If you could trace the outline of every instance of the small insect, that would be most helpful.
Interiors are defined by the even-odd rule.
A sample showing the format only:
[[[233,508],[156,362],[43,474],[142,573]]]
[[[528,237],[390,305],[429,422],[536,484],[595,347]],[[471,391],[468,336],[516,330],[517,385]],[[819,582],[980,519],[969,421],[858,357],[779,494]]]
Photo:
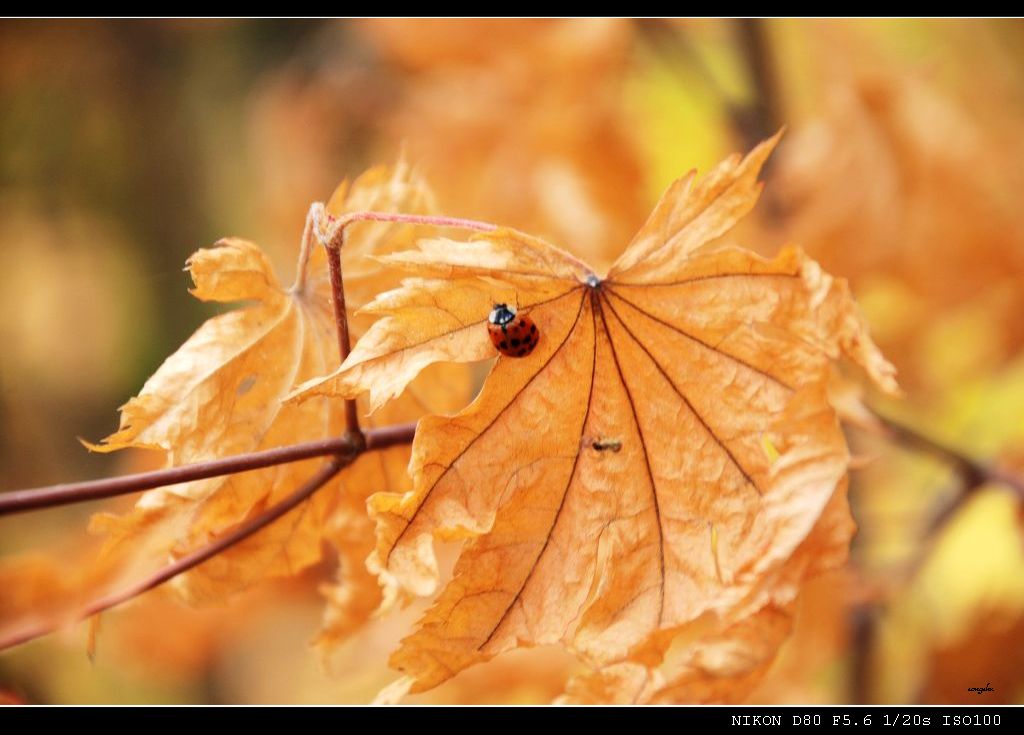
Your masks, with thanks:
[[[602,452],[609,451],[617,453],[622,450],[622,443],[621,439],[600,437],[594,439],[591,444],[592,448],[598,452]]]
[[[502,354],[511,357],[523,357],[530,354],[538,344],[540,335],[537,327],[528,316],[518,316],[515,308],[503,303],[495,305],[488,318],[488,330],[491,341]]]

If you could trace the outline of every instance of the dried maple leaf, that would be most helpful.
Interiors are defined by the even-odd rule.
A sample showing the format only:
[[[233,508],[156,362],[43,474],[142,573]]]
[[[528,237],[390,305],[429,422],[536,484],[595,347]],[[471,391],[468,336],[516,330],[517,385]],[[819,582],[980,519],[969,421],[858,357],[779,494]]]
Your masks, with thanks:
[[[588,676],[571,679],[566,694],[555,701],[561,704],[659,704],[676,703],[699,704],[740,702],[765,673],[773,661],[778,649],[790,632],[791,616],[788,611],[769,606],[718,634],[687,642],[675,661],[669,652],[666,664],[654,670],[635,662],[617,662]]]
[[[847,484],[844,479],[830,499],[814,528],[789,559],[774,573],[763,579],[757,592],[727,615],[715,620],[701,619],[679,630],[660,664],[654,668],[632,661],[618,662],[570,680],[559,703],[735,703],[744,701],[767,673],[792,628],[795,602],[808,580],[845,563],[855,528],[847,500]]]
[[[253,301],[254,305],[210,319],[170,358],[122,410],[121,429],[93,449],[106,452],[131,446],[164,449],[170,466],[339,435],[344,427],[340,406],[323,399],[298,404],[281,402],[297,383],[330,370],[338,358],[325,252],[319,246],[300,253],[295,286],[282,288],[262,251],[252,243],[230,238],[192,256],[188,264],[199,299],[222,302]],[[345,576],[362,594],[356,601],[334,597],[325,635],[336,639],[346,633],[380,597],[376,583],[360,569],[372,543],[372,528],[361,509],[368,492],[384,487],[399,489],[409,450],[398,447],[361,457],[323,490],[281,520],[173,581],[178,590],[192,600],[217,598],[265,578],[293,574],[320,559],[325,536],[338,547]],[[121,517],[98,515],[92,526],[109,534],[107,555],[122,554],[134,576],[202,545],[290,493],[312,474],[319,461],[315,459],[145,492],[134,511]],[[422,183],[402,164],[394,170],[375,169],[361,176],[351,188],[343,185],[327,205],[331,214],[368,209],[426,213],[432,202]],[[344,255],[349,303],[356,307],[395,278],[366,263],[366,255],[409,246],[410,227],[384,223],[357,223],[350,230]],[[428,375],[382,418],[397,421],[413,419],[430,410],[449,410],[458,403],[452,388]]]
[[[441,360],[477,360],[495,355],[484,324],[493,301],[517,302],[541,330],[540,344],[527,359],[499,359],[475,402],[457,416],[421,419],[410,464],[414,491],[373,495],[369,507],[378,524],[378,547],[369,561],[391,594],[431,594],[439,580],[431,539],[472,538],[455,567],[454,578],[391,661],[416,680],[412,692],[432,687],[465,667],[517,646],[561,642],[591,662],[657,658],[676,630],[708,614],[724,617],[750,600],[808,536],[846,471],[847,451],[826,391],[830,358],[848,355],[885,388],[896,389],[891,368],[877,352],[843,282],[831,278],[794,248],[770,261],[716,241],[754,205],[760,190],[756,175],[776,142],[773,138],[744,158],[731,157],[698,182],[692,174],[672,186],[621,258],[603,279],[563,250],[515,231],[501,230],[467,242],[421,241],[420,250],[384,258],[415,275],[367,307],[382,315],[337,372],[305,387],[306,394],[358,395],[368,390],[373,408],[398,395],[425,365]]]
[[[404,489],[410,486],[407,470],[410,454],[409,446],[397,446],[364,454],[342,473],[342,492],[324,530],[324,537],[338,553],[339,567],[336,581],[321,587],[327,601],[322,628],[315,641],[324,653],[344,640],[368,619],[381,604],[381,589],[376,577],[367,570],[365,560],[375,547],[374,522],[366,513],[367,496],[383,488]],[[430,368],[411,386],[412,390],[374,414],[362,419],[363,427],[370,428],[399,424],[437,410],[450,411],[465,405],[469,397],[470,377],[464,366],[443,365]],[[366,409],[366,403],[360,402],[361,409]]]

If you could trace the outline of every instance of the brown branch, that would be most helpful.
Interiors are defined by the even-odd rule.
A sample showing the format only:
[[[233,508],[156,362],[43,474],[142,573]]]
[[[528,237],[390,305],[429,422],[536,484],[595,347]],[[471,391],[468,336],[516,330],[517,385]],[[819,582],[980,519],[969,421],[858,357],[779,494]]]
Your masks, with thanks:
[[[78,619],[90,617],[146,592],[195,567],[255,534],[303,503],[339,472],[365,452],[411,442],[415,433],[414,423],[361,431],[355,400],[345,400],[346,432],[341,437],[304,443],[157,471],[101,480],[14,491],[0,494],[0,515],[102,498],[185,482],[253,470],[329,454],[329,459],[316,474],[282,501],[237,526],[233,531],[191,552],[133,585],[87,604],[80,613]],[[357,221],[386,221],[490,231],[497,229],[496,225],[465,219],[378,212],[355,212],[332,220],[333,229],[326,238],[319,225],[325,207],[317,202],[310,209],[302,239],[302,250],[294,290],[303,290],[310,248],[314,235],[327,250],[340,361],[344,363],[351,350],[341,259],[347,225]],[[0,650],[20,644],[51,632],[67,621],[50,620],[36,623],[0,637]]]
[[[936,545],[939,532],[978,489],[989,484],[1000,484],[1012,491],[1024,502],[1024,477],[988,465],[971,457],[964,452],[936,440],[907,425],[868,408],[884,430],[887,439],[907,449],[925,454],[951,466],[962,486],[961,492],[950,502],[938,510],[929,521],[923,544],[903,575],[907,581],[917,576]],[[856,704],[870,704],[870,668],[878,621],[878,611],[873,603],[860,603],[850,612],[852,659],[850,674],[851,701]]]
[[[195,567],[255,534],[300,505],[363,453],[412,442],[415,432],[415,423],[372,429],[364,433],[359,426],[355,400],[345,400],[346,432],[341,437],[298,444],[152,472],[86,482],[12,491],[0,495],[0,515],[108,497],[185,482],[253,470],[319,456],[331,456],[317,473],[285,499],[237,526],[233,531],[191,552],[133,585],[87,604],[80,613],[78,619],[90,617],[135,597]],[[465,219],[378,212],[355,212],[332,221],[333,229],[326,239],[320,228],[320,217],[324,212],[323,204],[313,204],[303,234],[303,250],[294,289],[302,290],[309,250],[314,234],[327,250],[340,361],[344,363],[351,350],[341,260],[346,227],[356,221],[385,221],[489,231],[497,229],[496,225]],[[50,620],[36,623],[0,637],[0,650],[23,643],[53,631],[67,621]]]
[[[663,19],[635,19],[634,23],[639,32],[651,45],[654,50],[665,58],[668,69],[676,75],[685,86],[691,81],[686,70],[692,71],[718,99],[734,127],[740,132],[749,147],[753,147],[762,138],[753,138],[749,133],[750,114],[743,106],[728,95],[719,80],[694,44],[687,32],[674,27]]]
[[[726,91],[718,75],[714,73],[686,31],[680,31],[662,20],[635,20],[642,35],[648,39],[655,51],[666,57],[669,69],[675,72],[685,84],[689,82],[687,71],[691,72],[709,88],[722,105],[735,133],[743,142],[744,147],[749,149],[778,132],[784,125],[785,112],[782,108],[782,99],[766,24],[763,19],[741,18],[734,21],[736,51],[749,79],[750,99],[740,99]],[[783,213],[773,188],[769,186],[762,198],[762,211],[770,220],[779,220]],[[769,175],[773,165],[770,159],[764,168],[764,175]]]
[[[242,524],[229,533],[208,544],[193,551],[131,586],[93,601],[82,610],[77,619],[82,620],[109,609],[154,588],[175,577],[193,568],[258,532],[305,501],[359,454],[352,453],[344,457],[333,457],[312,477],[284,500]],[[52,632],[62,626],[63,621],[47,621],[25,627],[0,638],[0,650],[24,643]]]
[[[658,52],[673,62],[669,68],[682,74],[682,66],[689,68],[717,95],[736,130],[749,148],[774,134],[783,124],[780,93],[764,19],[741,18],[733,20],[738,54],[748,77],[751,96],[749,103],[734,99],[726,92],[721,83],[688,36],[664,21],[643,19],[635,21],[640,32]]]
[[[939,526],[979,488],[988,484],[998,484],[1009,488],[1024,502],[1024,477],[977,460],[960,451],[923,434],[916,429],[872,411],[885,430],[889,439],[916,451],[928,454],[952,466],[963,486],[963,491],[953,503],[939,514],[933,522],[932,528]]]
[[[370,211],[360,211],[346,214],[335,219],[336,225],[340,230],[353,223],[361,221],[374,221],[424,225],[443,228],[447,227],[487,232],[498,230],[498,225],[477,220],[442,216],[405,214],[401,213]]]
[[[330,215],[325,216],[330,220],[332,228],[327,236],[322,235],[319,215],[327,213],[322,205],[314,205],[309,218],[313,231],[320,240],[327,253],[332,291],[332,300],[336,324],[338,349],[341,363],[345,362],[351,350],[350,332],[348,324],[341,258],[348,226],[359,221],[372,221],[427,225],[437,227],[450,227],[490,232],[498,229],[496,225],[480,221],[450,217],[370,211],[352,212],[336,218]],[[355,399],[345,399],[346,433],[356,441],[360,441],[363,435],[359,425],[357,405]]]
[[[960,492],[950,501],[933,512],[932,517],[928,519],[921,546],[903,573],[907,581],[918,577],[937,545],[942,531],[980,488],[992,484],[1000,485],[1015,493],[1020,501],[1024,503],[1024,477],[981,462],[910,427],[872,411],[892,440],[906,447],[929,455],[952,466],[961,486]]]
[[[736,21],[741,54],[747,69],[753,94],[753,100],[740,119],[741,132],[747,141],[749,147],[774,134],[783,124],[780,106],[780,97],[771,50],[764,19],[743,18]]]
[[[872,658],[877,636],[877,620],[878,612],[875,606],[871,604],[858,603],[853,605],[847,612],[847,622],[850,639],[851,656],[848,672],[849,704],[862,705],[871,703],[871,682],[873,678]]]
[[[383,449],[410,441],[416,426],[409,424],[376,429],[367,433],[365,447],[350,441],[300,487],[283,500],[242,523],[229,533],[189,553],[127,588],[100,598],[88,604],[78,615],[77,620],[82,620],[107,610],[150,590],[195,567],[262,530],[304,502],[342,470],[353,462],[364,452]],[[24,643],[52,632],[68,621],[50,620],[30,625],[0,637],[0,650]]]
[[[346,436],[307,442],[160,470],[98,480],[11,491],[0,494],[0,516],[14,513],[112,497],[170,485],[253,470],[323,456],[342,454],[352,449],[351,441]],[[368,430],[366,434],[366,450],[381,449],[399,444],[411,443],[415,432],[415,422]]]
[[[329,266],[333,305],[336,324],[340,364],[344,363],[350,352],[350,339],[344,290],[341,260],[341,248],[344,242],[344,228],[339,228],[337,236],[331,240],[331,244],[326,249]],[[356,399],[346,399],[344,404],[346,427],[346,435],[358,441],[363,437],[359,422]]]

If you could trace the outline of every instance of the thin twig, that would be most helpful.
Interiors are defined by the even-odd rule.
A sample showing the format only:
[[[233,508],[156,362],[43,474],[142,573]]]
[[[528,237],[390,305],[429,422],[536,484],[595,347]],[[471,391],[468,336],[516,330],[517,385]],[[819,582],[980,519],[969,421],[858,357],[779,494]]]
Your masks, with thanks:
[[[941,530],[976,492],[980,488],[989,484],[998,484],[1008,488],[1024,502],[1024,477],[992,467],[969,456],[965,453],[936,440],[907,425],[868,408],[883,428],[889,440],[908,449],[926,454],[951,466],[962,487],[958,495],[936,512],[930,520],[924,537],[925,542],[903,574],[908,581],[918,575],[935,546]],[[869,689],[871,657],[877,633],[878,613],[873,604],[864,603],[855,607],[850,613],[852,658],[850,674],[851,699],[856,705],[869,703],[871,694]]]
[[[342,248],[345,235],[345,229],[356,222],[367,221],[387,222],[431,226],[441,228],[449,227],[484,232],[492,232],[499,229],[498,225],[476,220],[442,216],[409,214],[368,210],[348,213],[336,217],[326,212],[325,206],[321,203],[313,203],[310,212],[313,222],[313,232],[323,246],[329,250]],[[321,220],[325,219],[329,222],[326,231]]]
[[[780,98],[772,56],[764,19],[742,18],[736,21],[739,38],[739,47],[750,78],[751,87],[754,95],[752,102],[741,119],[741,132],[747,140],[749,147],[774,134],[783,124],[780,108]]]
[[[341,247],[344,241],[344,228],[338,228],[338,245],[326,248],[327,257],[329,266],[333,307],[335,316],[340,364],[344,364],[350,352],[350,340],[343,280],[341,260]],[[346,435],[357,439],[363,436],[359,423],[356,399],[346,399],[344,405],[346,428]]]
[[[365,452],[411,442],[415,433],[415,423],[372,429],[364,433],[360,428],[354,400],[346,400],[346,433],[340,437],[304,443],[162,470],[94,481],[12,491],[0,495],[0,515],[114,496],[148,489],[241,472],[327,455],[332,457],[316,474],[282,501],[241,524],[229,533],[191,552],[128,588],[93,601],[82,609],[79,619],[90,617],[135,597],[195,567],[263,529],[304,502],[339,472]],[[326,247],[328,257],[340,360],[344,362],[351,350],[340,256],[347,225],[357,221],[384,221],[488,231],[497,230],[496,225],[457,218],[410,215],[382,212],[357,212],[332,220],[332,230],[326,238],[319,223],[325,207],[319,203],[312,205],[306,223],[294,289],[299,292],[304,287],[306,264],[314,235]],[[65,622],[51,620],[26,627],[0,638],[0,649],[20,644],[51,632]]]
[[[853,605],[847,612],[847,621],[849,629],[850,645],[853,652],[850,662],[848,677],[850,698],[848,703],[859,705],[871,703],[872,655],[875,646],[877,631],[877,610],[874,605],[858,603]]]
[[[636,20],[638,28],[658,52],[670,60],[669,68],[682,74],[684,67],[692,71],[715,93],[748,149],[774,134],[784,124],[780,107],[781,101],[764,19],[741,18],[734,21],[740,58],[747,71],[751,93],[750,102],[738,101],[728,94],[719,79],[696,48],[686,32],[681,32],[662,20]]]
[[[14,512],[112,496],[162,486],[251,470],[331,454],[330,460],[309,480],[282,501],[241,524],[231,532],[190,553],[126,589],[91,602],[81,611],[79,619],[90,617],[154,588],[204,562],[258,532],[301,504],[364,452],[410,442],[415,435],[415,424],[396,425],[363,432],[359,426],[355,400],[345,400],[346,432],[342,437],[299,444],[153,472],[89,482],[14,491],[0,495],[0,515]],[[495,225],[465,219],[376,212],[356,212],[332,221],[332,232],[325,238],[320,221],[325,212],[324,204],[316,203],[310,209],[302,239],[302,247],[294,289],[300,292],[304,286],[306,266],[314,234],[325,247],[328,257],[340,360],[343,364],[351,350],[341,262],[346,226],[357,221],[385,221],[489,231],[497,229]],[[26,627],[0,638],[0,649],[20,644],[53,631],[64,622],[51,620]]]
[[[127,588],[100,598],[86,605],[76,619],[82,620],[114,607],[156,587],[183,573],[188,571],[255,534],[300,505],[333,478],[336,474],[356,460],[363,452],[383,449],[410,441],[413,425],[398,425],[368,432],[365,446],[350,443],[332,457],[307,481],[282,501],[266,509],[256,516],[242,523],[229,533],[189,553]],[[0,650],[24,643],[54,631],[68,622],[51,620],[33,624],[0,637]]]
[[[489,232],[498,229],[496,225],[474,220],[439,216],[370,211],[352,212],[336,218],[328,214],[322,204],[314,204],[310,211],[311,228],[326,249],[329,268],[340,361],[343,365],[351,350],[350,332],[348,323],[341,258],[341,253],[344,248],[348,225],[362,221],[372,221],[427,225],[437,227],[450,227]],[[362,434],[359,424],[356,399],[345,399],[346,432],[358,441]],[[328,232],[324,233],[320,222],[322,214],[330,220]]]
[[[408,214],[390,212],[362,211],[346,214],[334,219],[335,226],[340,229],[358,221],[378,221],[424,225],[442,228],[447,227],[487,232],[491,232],[499,229],[497,225],[476,220],[441,216]]]
[[[204,562],[258,532],[306,500],[355,458],[357,454],[351,454],[345,458],[333,457],[312,477],[284,500],[242,524],[231,532],[206,545],[195,550],[137,583],[89,603],[81,612],[77,619],[82,620],[109,609],[156,587]],[[49,633],[62,626],[62,622],[47,621],[29,626],[0,638],[0,650],[21,644]]]
[[[989,483],[1004,485],[1024,500],[1024,477],[981,462],[954,448],[948,446],[906,425],[872,411],[875,416],[885,428],[891,440],[920,452],[926,453],[952,466],[964,486],[963,497],[973,492],[978,488]],[[962,504],[963,496],[956,501]]]
[[[351,448],[351,440],[342,437],[307,442],[160,470],[98,480],[11,491],[0,494],[0,516],[14,513],[112,497],[170,485],[264,468],[303,460],[315,457],[342,454]],[[415,422],[367,430],[366,435],[366,449],[380,449],[399,444],[411,443],[415,432]]]
[[[741,131],[750,148],[760,140],[749,141],[747,134],[749,115],[745,108],[727,93],[721,83],[691,39],[691,34],[684,30],[678,29],[663,19],[635,19],[634,23],[641,35],[647,39],[655,51],[665,57],[667,68],[676,74],[684,85],[690,85],[691,77],[687,72],[693,72],[716,97],[737,130]]]
[[[903,572],[905,578],[909,581],[919,574],[936,545],[943,529],[976,493],[980,488],[992,484],[1000,485],[1014,492],[1020,500],[1024,502],[1024,477],[983,463],[908,426],[869,409],[887,432],[889,439],[909,449],[927,454],[951,466],[961,485],[960,491],[953,499],[934,511],[923,534],[923,544],[914,558]]]

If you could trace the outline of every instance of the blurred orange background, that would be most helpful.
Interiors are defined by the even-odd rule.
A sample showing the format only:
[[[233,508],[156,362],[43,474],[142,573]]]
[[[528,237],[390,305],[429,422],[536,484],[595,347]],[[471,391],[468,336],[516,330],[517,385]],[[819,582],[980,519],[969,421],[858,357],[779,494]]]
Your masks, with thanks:
[[[443,213],[506,224],[539,235],[604,266],[620,253],[667,183],[696,166],[700,171],[786,126],[786,134],[765,175],[767,194],[734,238],[763,254],[795,242],[835,275],[847,278],[907,395],[901,403],[868,395],[870,406],[975,459],[1024,470],[1024,44],[1024,22],[961,20],[519,20],[0,21],[0,25],[0,327],[0,491],[148,469],[158,460],[145,454],[89,455],[75,438],[98,439],[116,427],[116,410],[216,307],[190,298],[183,263],[194,250],[232,234],[260,243],[288,275],[309,202],[327,199],[340,180],[404,155],[431,183]],[[793,635],[748,701],[763,703],[1024,703],[1024,516],[1019,499],[998,485],[966,489],[946,463],[851,426],[847,434],[862,467],[851,476],[851,502],[859,527],[848,570],[819,579],[803,594]],[[85,655],[85,626],[0,654],[0,701],[260,703],[367,702],[395,677],[385,661],[417,611],[373,623],[323,663],[310,645],[324,605],[317,588],[333,572],[326,562],[289,581],[254,588],[225,605],[189,610],[158,591],[104,616],[94,659]],[[549,702],[578,665],[563,651],[540,649],[503,656],[409,701],[456,703]],[[71,556],[92,542],[83,531],[97,503],[0,519],[0,554],[44,550]],[[966,690],[988,683],[996,690],[982,698]],[[931,520],[949,506],[954,509],[938,528]],[[0,598],[32,592],[0,588]],[[103,506],[128,508],[130,497]]]

